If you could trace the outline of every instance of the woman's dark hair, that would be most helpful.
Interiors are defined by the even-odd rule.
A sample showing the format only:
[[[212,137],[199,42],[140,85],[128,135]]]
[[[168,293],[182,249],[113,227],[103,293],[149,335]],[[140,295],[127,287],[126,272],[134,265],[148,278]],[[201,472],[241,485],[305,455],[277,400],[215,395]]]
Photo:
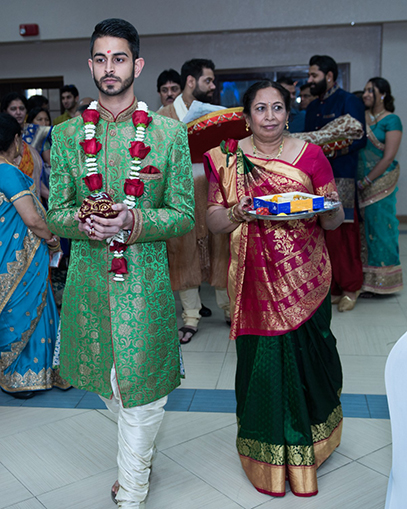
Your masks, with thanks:
[[[32,124],[35,118],[39,113],[43,112],[47,114],[50,124],[51,126],[52,124],[50,114],[48,110],[40,107],[38,107],[31,110],[30,110],[27,116],[26,121],[28,124]]]
[[[0,113],[0,152],[5,152],[9,149],[15,138],[16,134],[21,135],[21,126],[14,117],[6,113]]]
[[[24,105],[27,110],[27,99],[23,95],[16,92],[11,92],[2,98],[1,103],[1,112],[6,112],[11,102],[15,100],[20,100]]]
[[[113,37],[125,39],[128,42],[134,61],[139,57],[140,46],[138,33],[135,27],[130,23],[122,19],[116,18],[110,18],[105,20],[104,20],[97,24],[91,37],[90,46],[91,58],[93,58],[93,49],[96,39],[103,37]]]
[[[251,115],[251,107],[256,95],[259,90],[269,88],[273,88],[280,92],[287,112],[288,113],[290,112],[291,102],[290,94],[287,89],[278,83],[273,81],[268,80],[264,80],[255,83],[248,88],[245,93],[243,97],[243,113],[250,117]]]
[[[391,88],[389,83],[386,79],[379,77],[374,77],[369,80],[370,83],[372,83],[374,100],[373,107],[376,105],[379,99],[376,95],[374,88],[375,86],[379,90],[380,94],[384,96],[383,104],[385,109],[388,111],[393,112],[395,111],[394,100],[393,96],[391,94]]]

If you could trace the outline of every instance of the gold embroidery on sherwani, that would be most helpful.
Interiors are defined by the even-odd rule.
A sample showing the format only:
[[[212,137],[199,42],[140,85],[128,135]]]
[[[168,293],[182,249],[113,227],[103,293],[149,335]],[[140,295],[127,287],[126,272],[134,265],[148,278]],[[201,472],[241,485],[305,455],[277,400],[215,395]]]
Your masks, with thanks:
[[[89,192],[82,179],[86,174],[84,153],[79,143],[84,137],[82,118],[57,126],[53,131],[50,209],[48,213],[50,228],[56,233],[72,239],[71,259],[61,315],[61,375],[76,386],[110,397],[110,371],[114,362],[123,404],[126,408],[148,403],[164,396],[179,385],[179,345],[175,312],[175,306],[168,276],[167,252],[165,242],[168,238],[184,234],[191,229],[194,219],[194,206],[192,174],[187,147],[186,126],[167,118],[150,112],[153,119],[146,133],[145,143],[152,148],[143,163],[156,167],[164,178],[145,180],[144,194],[138,198],[134,211],[137,221],[126,251],[128,270],[124,283],[113,282],[113,273],[108,273],[113,255],[105,242],[90,241],[79,230],[73,216]],[[127,178],[131,159],[128,148],[135,135],[135,129],[130,118],[136,104],[115,118],[102,107],[96,137],[103,144],[98,158],[105,188],[110,191],[116,202],[124,201],[123,180]]]

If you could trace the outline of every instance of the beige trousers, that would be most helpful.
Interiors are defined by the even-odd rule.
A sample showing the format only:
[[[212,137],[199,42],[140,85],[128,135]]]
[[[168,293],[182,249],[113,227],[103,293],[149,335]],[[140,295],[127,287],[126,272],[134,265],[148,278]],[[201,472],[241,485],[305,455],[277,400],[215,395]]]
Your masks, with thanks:
[[[180,290],[179,293],[180,299],[183,309],[182,317],[185,326],[199,327],[198,326],[201,316],[199,312],[202,306],[202,305],[199,293],[199,286],[185,290]],[[226,320],[230,318],[230,306],[229,299],[226,288],[220,288],[216,287],[215,290],[217,304],[224,312]]]
[[[149,479],[155,440],[164,416],[164,407],[167,401],[167,396],[148,404],[129,408],[123,407],[117,382],[115,369],[113,365],[111,372],[111,383],[113,394],[111,400],[101,397],[109,410],[118,416],[118,454],[117,458],[118,470],[118,479],[120,488],[116,497],[118,501],[118,507],[125,509],[138,509],[144,507],[143,502],[147,496],[149,488]]]

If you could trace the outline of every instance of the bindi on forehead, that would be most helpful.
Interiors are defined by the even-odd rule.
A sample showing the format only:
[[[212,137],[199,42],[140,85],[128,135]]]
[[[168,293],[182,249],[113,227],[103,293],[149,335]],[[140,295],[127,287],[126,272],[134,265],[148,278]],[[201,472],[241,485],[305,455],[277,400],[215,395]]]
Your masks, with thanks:
[[[107,50],[107,54],[110,54],[111,52],[111,50]]]

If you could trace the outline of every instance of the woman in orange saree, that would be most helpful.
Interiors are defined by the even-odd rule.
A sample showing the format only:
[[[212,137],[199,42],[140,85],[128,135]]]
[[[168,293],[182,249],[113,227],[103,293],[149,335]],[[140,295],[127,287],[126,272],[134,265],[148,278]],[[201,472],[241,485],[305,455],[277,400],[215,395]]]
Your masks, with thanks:
[[[230,140],[205,154],[205,163],[209,184],[207,221],[209,229],[215,233],[230,233],[230,255],[228,286],[232,316],[231,339],[236,339],[237,358],[236,387],[238,429],[237,447],[245,473],[258,491],[274,496],[284,496],[287,478],[294,495],[311,496],[318,492],[316,470],[330,455],[340,443],[342,420],[340,399],[342,372],[335,339],[330,330],[331,308],[329,291],[331,280],[331,268],[324,238],[324,229],[335,229],[343,220],[343,208],[303,220],[281,221],[260,220],[246,214],[255,196],[297,191],[333,197],[337,195],[331,167],[319,147],[282,135],[289,113],[289,95],[281,85],[266,81],[257,83],[248,89],[244,98],[244,115],[253,135],[238,142]]]

